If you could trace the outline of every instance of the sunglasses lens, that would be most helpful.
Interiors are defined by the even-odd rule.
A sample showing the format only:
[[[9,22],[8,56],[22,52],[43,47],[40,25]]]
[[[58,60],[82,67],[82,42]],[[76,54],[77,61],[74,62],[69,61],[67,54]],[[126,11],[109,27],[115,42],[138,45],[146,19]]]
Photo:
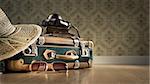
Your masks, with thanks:
[[[66,63],[53,63],[53,67],[55,71],[65,71],[65,73],[68,69],[68,67]]]
[[[47,63],[40,61],[39,61],[32,63],[30,66],[30,70],[33,71],[47,71],[47,65],[48,67]]]

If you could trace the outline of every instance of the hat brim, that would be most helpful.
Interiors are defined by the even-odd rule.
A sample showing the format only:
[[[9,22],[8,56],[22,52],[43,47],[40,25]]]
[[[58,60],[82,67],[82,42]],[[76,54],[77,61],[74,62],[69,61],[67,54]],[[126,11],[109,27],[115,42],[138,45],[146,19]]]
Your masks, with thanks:
[[[0,60],[3,60],[11,57],[17,54],[25,49],[36,41],[40,35],[42,31],[42,28],[40,26],[32,24],[20,24],[18,25],[14,25],[15,29],[16,28],[15,32],[14,32],[10,35],[8,37],[0,38]]]

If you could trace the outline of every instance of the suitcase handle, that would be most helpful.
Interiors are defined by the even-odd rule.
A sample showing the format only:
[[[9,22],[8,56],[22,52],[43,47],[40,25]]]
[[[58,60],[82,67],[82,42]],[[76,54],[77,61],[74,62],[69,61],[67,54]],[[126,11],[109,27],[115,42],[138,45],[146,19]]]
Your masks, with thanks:
[[[65,55],[56,55],[56,59],[71,60],[74,60],[79,59],[79,56],[78,56],[76,51],[74,50],[70,50],[66,52]]]
[[[79,56],[77,54],[76,56],[72,55],[56,55],[56,59],[57,59],[70,60],[75,60],[79,58]]]
[[[65,55],[61,55],[55,54],[57,53],[53,50],[50,50],[46,49],[43,54],[43,55],[46,60],[56,59],[54,58],[58,59],[69,60],[75,60],[79,58],[79,57],[76,52],[75,50],[70,50],[65,53]],[[50,55],[50,56],[49,57],[49,55]]]

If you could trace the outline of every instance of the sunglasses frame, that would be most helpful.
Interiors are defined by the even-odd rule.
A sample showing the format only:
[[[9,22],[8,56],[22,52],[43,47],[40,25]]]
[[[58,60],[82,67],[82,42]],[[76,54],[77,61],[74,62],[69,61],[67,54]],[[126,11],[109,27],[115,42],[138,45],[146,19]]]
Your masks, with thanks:
[[[51,70],[54,72],[59,72],[60,70],[64,70],[64,69],[62,69],[56,70],[54,66],[55,63],[60,63],[61,65],[61,63],[65,65],[64,68],[65,66],[65,72],[67,73],[68,71],[68,64],[64,62],[60,61],[55,61],[51,63],[48,63],[44,61],[37,61],[36,60],[32,61],[32,62],[29,66],[29,71],[33,71],[32,67],[34,63],[42,63],[46,64],[45,70],[42,71],[46,71]],[[39,71],[38,69],[37,71]],[[35,69],[35,71],[36,71],[36,70]]]

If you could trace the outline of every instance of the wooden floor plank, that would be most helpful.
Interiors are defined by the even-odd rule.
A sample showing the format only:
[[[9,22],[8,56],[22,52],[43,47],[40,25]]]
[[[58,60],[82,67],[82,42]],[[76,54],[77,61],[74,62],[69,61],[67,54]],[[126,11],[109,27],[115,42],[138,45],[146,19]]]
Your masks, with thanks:
[[[50,71],[46,72],[22,73],[14,73],[4,74],[0,74],[0,84],[149,84],[149,66],[144,65],[140,66],[142,65],[94,65],[93,68],[87,69],[71,70],[70,69],[68,73],[62,73],[54,72]]]

